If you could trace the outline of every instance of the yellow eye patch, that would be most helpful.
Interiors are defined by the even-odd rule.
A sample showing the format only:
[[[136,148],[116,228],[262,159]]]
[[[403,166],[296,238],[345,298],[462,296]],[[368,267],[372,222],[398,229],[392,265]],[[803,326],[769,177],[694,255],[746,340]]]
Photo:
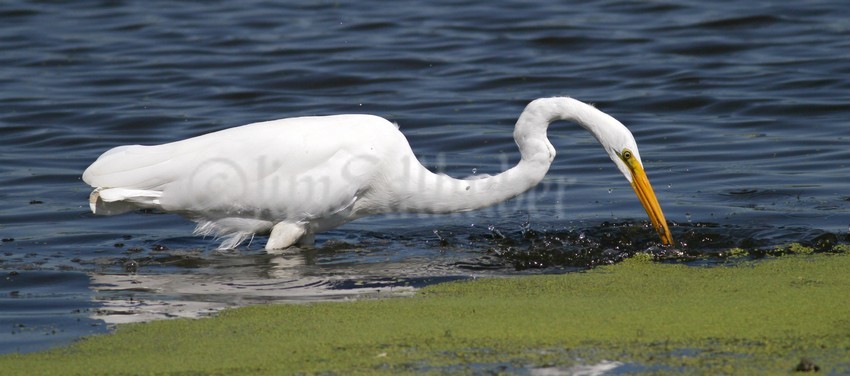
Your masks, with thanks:
[[[620,158],[625,162],[630,169],[634,170],[640,166],[633,154],[631,150],[625,147],[622,151],[617,153]]]

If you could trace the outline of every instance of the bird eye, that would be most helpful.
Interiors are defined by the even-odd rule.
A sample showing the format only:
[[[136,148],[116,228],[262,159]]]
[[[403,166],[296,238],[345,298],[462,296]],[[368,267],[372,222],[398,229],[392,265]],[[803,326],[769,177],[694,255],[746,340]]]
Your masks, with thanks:
[[[624,149],[622,153],[622,158],[625,160],[631,159],[632,157],[632,152],[628,149]]]

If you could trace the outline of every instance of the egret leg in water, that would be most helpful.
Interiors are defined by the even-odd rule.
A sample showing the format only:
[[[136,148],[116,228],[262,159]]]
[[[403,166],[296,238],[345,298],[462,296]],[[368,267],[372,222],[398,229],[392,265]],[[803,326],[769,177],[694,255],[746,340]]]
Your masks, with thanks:
[[[418,161],[405,137],[394,124],[380,117],[368,115],[341,115],[289,118],[245,125],[166,144],[150,146],[132,145],[119,146],[105,152],[83,173],[83,181],[95,188],[90,197],[90,207],[95,214],[116,214],[137,208],[151,208],[180,214],[198,223],[195,234],[213,235],[223,240],[220,248],[232,248],[256,234],[270,234],[266,249],[283,249],[296,244],[312,244],[315,234],[365,216],[389,213],[450,213],[479,209],[508,200],[532,188],[542,180],[556,155],[555,149],[546,136],[551,122],[564,120],[576,123],[591,133],[632,186],[664,244],[672,244],[672,238],[662,211],[644,170],[637,145],[631,132],[619,121],[592,106],[568,97],[534,99],[524,110],[516,123],[513,135],[522,157],[517,165],[497,175],[464,180],[433,173]]]

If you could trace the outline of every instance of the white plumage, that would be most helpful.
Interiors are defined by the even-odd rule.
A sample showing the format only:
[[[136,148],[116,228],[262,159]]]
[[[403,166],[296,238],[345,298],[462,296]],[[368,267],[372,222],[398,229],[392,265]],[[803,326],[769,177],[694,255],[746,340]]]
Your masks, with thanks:
[[[117,214],[139,207],[178,213],[197,222],[196,233],[224,238],[221,248],[231,248],[255,234],[271,233],[266,249],[282,249],[297,243],[312,244],[314,234],[367,215],[395,212],[444,213],[477,209],[509,199],[536,185],[546,174],[556,152],[545,136],[549,122],[562,119],[575,121],[593,134],[634,187],[632,170],[622,157],[622,150],[629,150],[643,173],[638,150],[631,133],[619,122],[591,106],[569,98],[547,98],[533,101],[519,118],[514,135],[523,157],[518,165],[496,176],[464,180],[430,172],[417,161],[406,139],[396,126],[383,118],[369,115],[342,115],[283,119],[246,125],[166,144],[151,146],[132,145],[113,148],[99,157],[83,174],[83,180],[95,188],[90,197],[91,210],[97,214]],[[665,243],[671,241],[660,208],[652,209],[647,205],[659,207],[653,192],[644,204]]]

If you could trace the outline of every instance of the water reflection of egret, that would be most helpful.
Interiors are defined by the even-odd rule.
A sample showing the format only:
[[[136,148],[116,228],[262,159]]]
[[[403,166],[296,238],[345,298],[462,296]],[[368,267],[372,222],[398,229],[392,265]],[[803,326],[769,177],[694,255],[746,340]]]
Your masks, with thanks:
[[[112,324],[138,322],[181,317],[193,318],[211,315],[225,308],[268,302],[300,302],[329,301],[369,297],[389,297],[409,295],[415,290],[403,281],[395,281],[383,278],[368,277],[351,272],[345,273],[307,273],[305,268],[309,263],[303,253],[293,249],[280,254],[240,257],[240,265],[229,265],[224,268],[216,268],[214,273],[116,274],[95,273],[91,274],[91,285],[96,294],[99,307],[93,314],[93,318]],[[366,274],[373,275],[380,273],[367,269]],[[369,284],[357,284],[361,280],[368,280]],[[381,263],[381,270],[387,266]]]
[[[197,222],[196,233],[224,237],[222,248],[231,248],[258,233],[271,233],[265,249],[282,249],[297,244],[312,244],[315,233],[330,229],[363,216],[388,213],[448,213],[479,209],[513,198],[538,184],[547,172],[556,154],[547,137],[547,128],[552,121],[565,120],[576,122],[592,134],[631,184],[663,242],[671,245],[672,239],[662,211],[644,171],[637,145],[630,131],[617,120],[591,106],[570,98],[559,97],[534,100],[527,106],[517,121],[514,134],[522,158],[517,165],[495,176],[480,176],[470,179],[457,179],[428,171],[415,157],[405,137],[396,126],[383,118],[367,115],[345,115],[292,118],[246,125],[167,144],[152,146],[129,145],[113,148],[102,155],[83,173],[83,180],[95,188],[91,196],[91,208],[97,214],[114,214],[140,207],[148,207],[181,214]]]

